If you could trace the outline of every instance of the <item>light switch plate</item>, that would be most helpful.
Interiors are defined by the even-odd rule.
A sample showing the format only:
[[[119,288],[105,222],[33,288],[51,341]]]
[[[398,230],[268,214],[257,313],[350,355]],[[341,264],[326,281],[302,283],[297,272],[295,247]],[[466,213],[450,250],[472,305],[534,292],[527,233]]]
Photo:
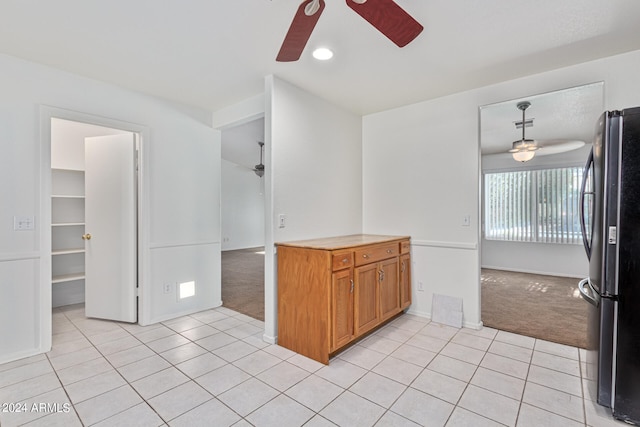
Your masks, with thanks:
[[[14,231],[30,231],[35,229],[35,216],[14,216]]]

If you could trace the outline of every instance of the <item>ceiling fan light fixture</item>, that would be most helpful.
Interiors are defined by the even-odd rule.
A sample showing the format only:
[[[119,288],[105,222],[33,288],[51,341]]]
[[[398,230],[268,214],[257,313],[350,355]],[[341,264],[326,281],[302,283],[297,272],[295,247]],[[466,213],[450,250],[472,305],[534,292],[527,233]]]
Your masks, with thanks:
[[[312,54],[315,59],[323,61],[328,60],[332,58],[334,54],[333,51],[328,48],[324,47],[320,47],[320,48],[315,49]]]
[[[525,129],[527,126],[527,122],[525,118],[525,110],[531,105],[529,101],[524,101],[517,104],[517,108],[522,111],[522,119],[521,123],[522,135],[522,139],[512,143],[512,149],[509,150],[515,160],[521,162],[525,162],[534,158],[536,153],[535,153],[540,147],[536,141],[531,139],[526,139],[525,134]]]
[[[264,142],[260,141],[259,140],[258,144],[260,148],[260,163],[256,165],[255,165],[253,170],[256,175],[261,178],[264,176],[265,171],[265,167],[263,163],[263,152]]]
[[[513,159],[520,162],[526,162],[534,158],[535,154],[535,151],[518,151],[512,153]]]

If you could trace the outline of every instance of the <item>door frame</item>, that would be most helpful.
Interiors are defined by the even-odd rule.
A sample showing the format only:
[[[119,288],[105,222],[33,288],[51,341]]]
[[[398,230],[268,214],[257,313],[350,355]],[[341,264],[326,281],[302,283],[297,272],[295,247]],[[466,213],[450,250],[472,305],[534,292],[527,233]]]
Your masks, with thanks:
[[[149,203],[146,183],[148,182],[146,145],[150,138],[150,129],[145,126],[120,120],[44,105],[40,105],[40,215],[39,228],[40,254],[40,285],[39,300],[40,348],[46,351],[51,348],[52,336],[52,318],[51,313],[52,307],[51,262],[51,205],[50,201],[51,189],[51,119],[55,118],[127,131],[136,134],[138,157],[138,169],[136,174],[137,186],[137,198],[136,202],[137,216],[137,231],[138,249],[137,253],[138,273],[138,323],[144,326],[146,315],[149,311],[149,300],[147,293],[146,278],[150,277],[149,266]]]

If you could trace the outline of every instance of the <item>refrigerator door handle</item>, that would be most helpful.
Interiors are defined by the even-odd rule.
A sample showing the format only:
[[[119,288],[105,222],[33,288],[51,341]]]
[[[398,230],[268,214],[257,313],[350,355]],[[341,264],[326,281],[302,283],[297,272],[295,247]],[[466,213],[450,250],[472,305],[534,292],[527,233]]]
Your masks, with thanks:
[[[594,161],[593,148],[592,148],[589,155],[588,159],[583,172],[582,182],[581,186],[580,195],[579,207],[580,215],[580,223],[582,235],[583,243],[588,259],[592,258],[591,257],[591,248],[589,240],[587,236],[585,213],[584,202],[585,204],[585,196],[588,194],[593,196],[594,192],[586,192],[586,187],[588,180],[589,172],[591,169]]]
[[[578,287],[580,293],[583,298],[584,299],[595,307],[599,307],[600,302],[599,300],[599,296],[592,286],[590,282],[590,278],[585,278],[579,282]],[[589,291],[586,290],[586,287],[588,287]]]

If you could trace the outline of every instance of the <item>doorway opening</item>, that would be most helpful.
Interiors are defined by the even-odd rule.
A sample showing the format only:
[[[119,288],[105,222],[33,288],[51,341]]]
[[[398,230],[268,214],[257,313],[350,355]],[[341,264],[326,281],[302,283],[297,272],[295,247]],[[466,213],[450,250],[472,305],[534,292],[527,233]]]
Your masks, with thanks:
[[[263,165],[264,117],[223,129],[221,133],[221,155],[222,159],[221,184],[221,226],[222,238],[221,251],[222,300],[224,306],[259,320],[264,321],[265,229],[265,182]]]
[[[79,113],[57,110],[48,113],[49,139],[48,143],[49,171],[48,191],[50,229],[48,246],[51,250],[49,281],[52,308],[63,307],[75,307],[87,317],[138,323],[138,283],[140,283],[138,242],[139,238],[138,215],[140,182],[138,162],[141,139],[141,131],[128,129],[111,120],[88,117]]]

